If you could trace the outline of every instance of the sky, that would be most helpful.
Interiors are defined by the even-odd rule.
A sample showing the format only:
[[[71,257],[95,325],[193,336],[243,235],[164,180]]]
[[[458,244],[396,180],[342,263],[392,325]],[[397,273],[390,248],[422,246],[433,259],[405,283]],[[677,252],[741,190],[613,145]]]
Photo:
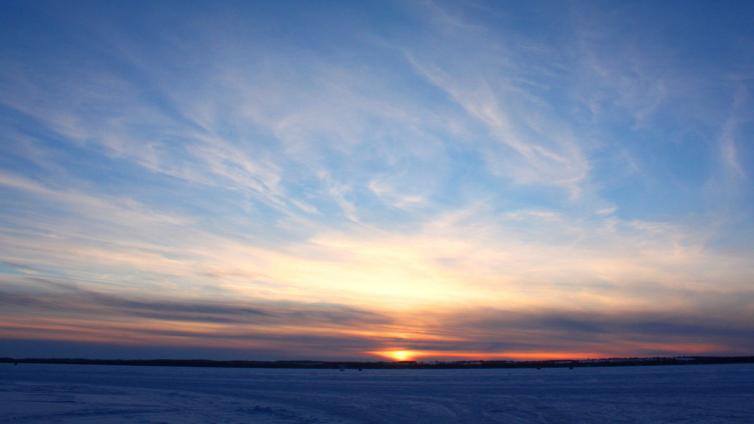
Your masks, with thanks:
[[[532,359],[674,355],[733,355],[754,353],[754,4],[746,2],[542,2],[450,1],[310,2],[180,1],[76,2],[11,0],[0,3],[0,356],[40,357],[383,360]]]

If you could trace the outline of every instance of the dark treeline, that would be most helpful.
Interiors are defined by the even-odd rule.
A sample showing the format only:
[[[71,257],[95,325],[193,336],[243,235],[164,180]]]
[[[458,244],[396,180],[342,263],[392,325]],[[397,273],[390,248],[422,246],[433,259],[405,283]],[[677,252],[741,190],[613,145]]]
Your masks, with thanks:
[[[192,360],[165,359],[131,360],[64,358],[0,358],[0,363],[27,364],[109,365],[130,366],[212,367],[223,368],[295,368],[318,369],[464,369],[487,368],[542,368],[626,366],[686,365],[701,364],[729,364],[754,363],[754,356],[716,357],[692,356],[678,357],[628,358],[573,360],[511,361],[476,361],[426,362],[404,361],[391,362],[327,361],[294,360],[288,361],[258,361],[236,360],[225,361],[200,359]]]

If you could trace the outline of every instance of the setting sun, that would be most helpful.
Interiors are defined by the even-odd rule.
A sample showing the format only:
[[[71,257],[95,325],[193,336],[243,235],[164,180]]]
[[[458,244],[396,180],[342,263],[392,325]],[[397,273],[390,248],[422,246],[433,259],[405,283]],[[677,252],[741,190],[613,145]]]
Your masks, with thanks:
[[[373,352],[374,354],[385,357],[395,361],[411,361],[415,359],[417,352],[408,350],[391,350],[389,351]]]

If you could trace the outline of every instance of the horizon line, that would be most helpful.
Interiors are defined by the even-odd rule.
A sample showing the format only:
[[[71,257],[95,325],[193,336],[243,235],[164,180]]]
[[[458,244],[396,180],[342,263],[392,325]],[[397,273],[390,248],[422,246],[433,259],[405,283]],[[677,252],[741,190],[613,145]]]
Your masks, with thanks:
[[[24,358],[0,357],[0,363],[27,364],[74,365],[154,366],[244,368],[319,368],[323,369],[368,368],[382,369],[399,368],[446,368],[450,367],[481,368],[489,367],[494,368],[517,367],[523,368],[593,366],[672,365],[754,363],[754,354],[749,355],[717,356],[679,355],[675,356],[625,357],[574,359],[569,358],[536,360],[515,360],[511,359],[477,360],[472,359],[447,361],[440,360],[424,361],[409,360],[399,361],[365,361],[353,360],[335,361],[306,359],[290,360],[251,360],[245,359],[233,360],[153,358],[149,359],[106,359],[84,358]]]

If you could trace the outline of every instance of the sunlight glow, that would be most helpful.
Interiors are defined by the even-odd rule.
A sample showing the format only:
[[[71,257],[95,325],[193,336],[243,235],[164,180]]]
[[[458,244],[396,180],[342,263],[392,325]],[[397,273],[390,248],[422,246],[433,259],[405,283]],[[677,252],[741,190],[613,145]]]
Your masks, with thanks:
[[[384,357],[388,358],[395,361],[414,361],[419,352],[408,350],[387,350],[389,351],[384,351],[370,352],[370,353]]]

